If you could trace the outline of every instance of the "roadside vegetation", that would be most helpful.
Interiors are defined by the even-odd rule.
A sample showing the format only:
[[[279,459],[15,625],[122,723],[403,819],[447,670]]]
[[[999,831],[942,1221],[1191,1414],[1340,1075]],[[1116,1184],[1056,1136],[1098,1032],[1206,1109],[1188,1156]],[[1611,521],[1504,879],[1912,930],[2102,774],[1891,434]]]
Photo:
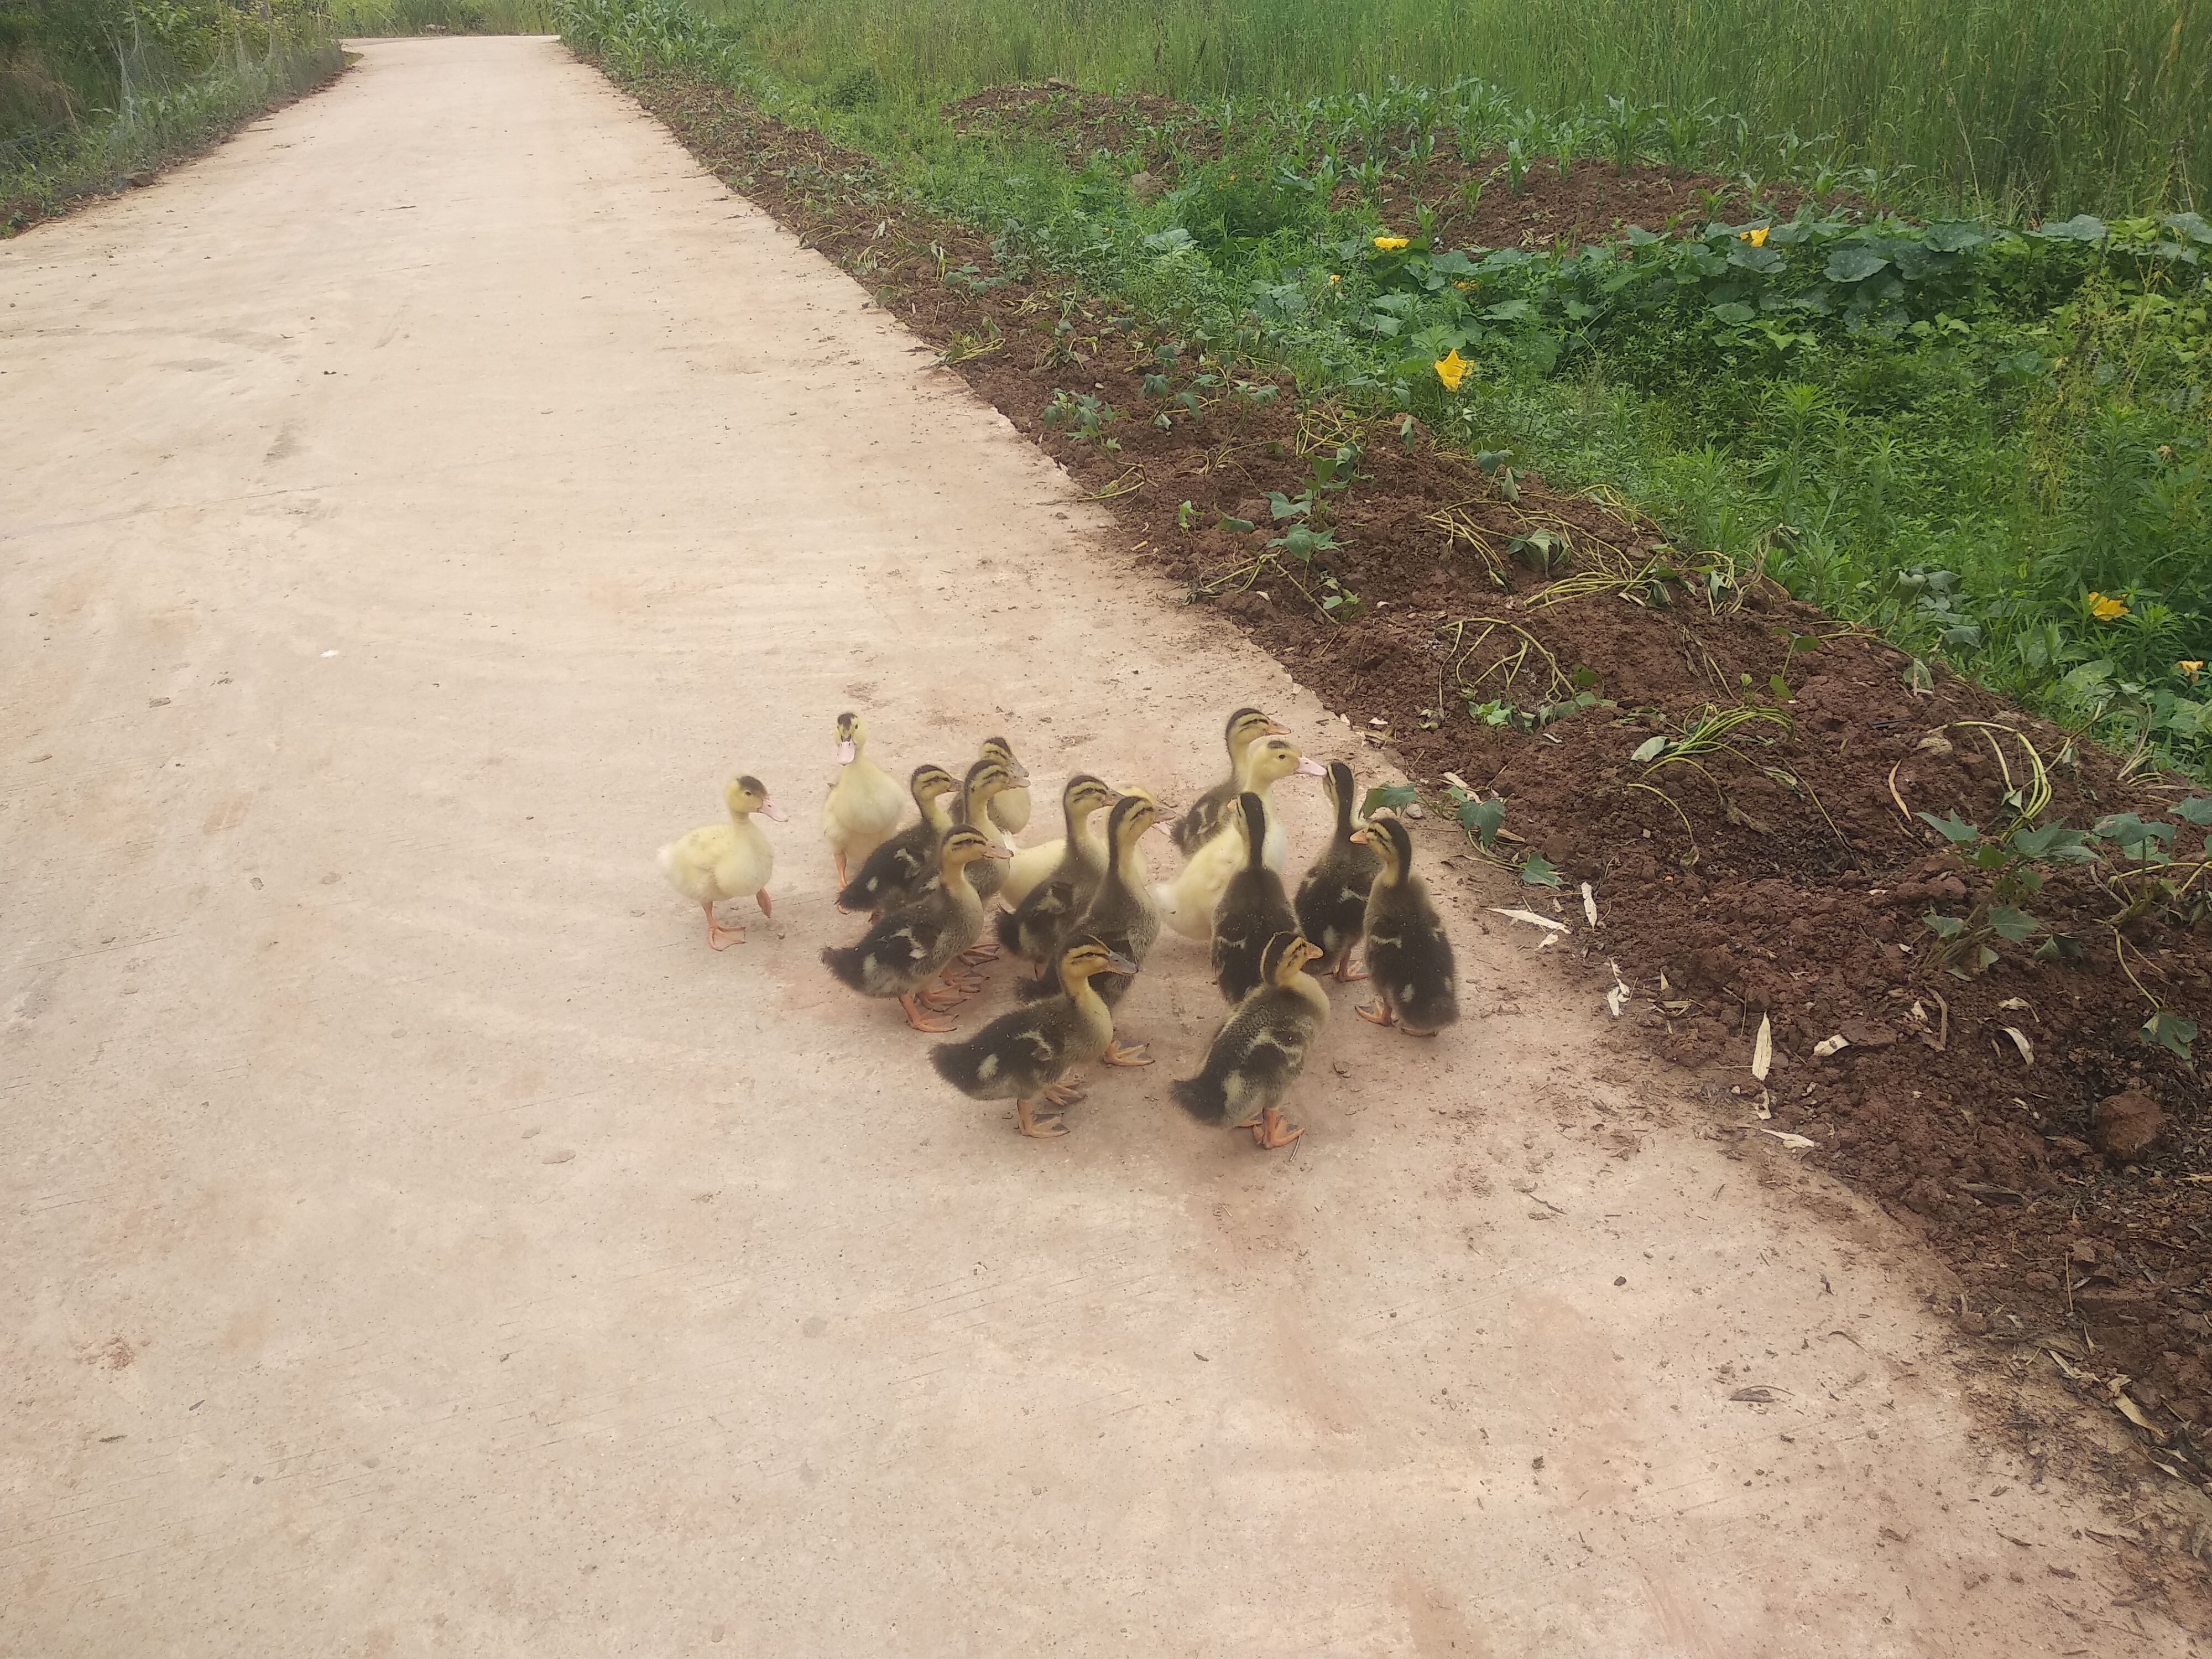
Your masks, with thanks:
[[[2209,155],[2199,106],[2164,101],[2184,82],[2199,100],[2212,55],[2212,15],[2185,6],[2036,7],[2018,16],[1926,4],[1854,9],[1869,30],[1742,82],[1741,104],[1707,93],[1723,34],[1761,44],[1733,61],[1768,64],[1795,26],[1718,12],[1651,46],[1628,14],[1537,73],[1550,15],[1540,3],[1486,60],[1509,85],[1474,79],[1310,92],[1407,66],[1474,62],[1477,37],[1328,28],[1322,13],[1219,26],[1194,10],[1139,39],[1110,19],[1078,46],[1049,8],[997,28],[978,6],[879,7],[837,33],[838,6],[697,9],[674,0],[570,0],[562,31],[617,68],[676,67],[878,161],[883,189],[992,234],[1001,258],[1060,269],[1191,349],[1290,371],[1301,395],[1407,415],[1504,477],[1534,468],[1554,487],[1600,490],[1653,514],[1681,546],[1759,568],[1834,614],[1879,627],[1930,675],[1948,665],[2130,757],[2205,774],[2212,749],[2212,404],[2205,398],[2212,226],[2197,210]],[[1976,140],[1947,146],[1875,97],[1852,122],[1816,125],[1881,66],[1911,60],[1905,83]],[[1189,100],[1064,91],[942,101],[992,76],[1073,71],[1208,95]],[[1507,237],[1519,200],[1543,194],[1578,217],[1574,235]],[[1087,408],[1079,392],[1048,416],[1106,431],[1114,418],[1178,419],[1175,410]],[[2009,125],[1991,112],[2039,75],[2047,95]],[[2100,87],[2092,64],[2130,64],[2130,94]]]
[[[178,3],[141,5],[131,0],[0,0],[0,234],[53,212],[77,197],[117,190],[177,155],[202,148],[267,107],[325,82],[343,67],[336,39],[315,0],[182,0]]]
[[[548,8],[536,0],[331,0],[329,9],[333,27],[341,37],[359,39],[445,33],[456,34],[550,33],[556,30]]]

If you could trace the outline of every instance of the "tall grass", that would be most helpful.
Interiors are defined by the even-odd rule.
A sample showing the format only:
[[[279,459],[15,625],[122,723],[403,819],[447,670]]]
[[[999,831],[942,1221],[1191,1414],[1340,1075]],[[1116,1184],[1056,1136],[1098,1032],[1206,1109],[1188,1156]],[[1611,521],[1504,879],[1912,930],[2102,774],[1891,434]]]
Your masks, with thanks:
[[[550,33],[556,32],[549,6],[541,0],[333,0],[330,14],[335,32],[351,39],[443,33],[461,34]]]
[[[1290,96],[1480,76],[1543,112],[1599,105],[1608,94],[1742,115],[1753,131],[1832,135],[1850,164],[1917,169],[1929,191],[2007,215],[2110,213],[2212,201],[2212,0],[697,0],[700,12],[735,29],[749,52],[778,71],[815,82],[865,63],[892,97],[917,102],[1054,75],[1091,87],[1150,90],[1184,98],[1215,94]]]

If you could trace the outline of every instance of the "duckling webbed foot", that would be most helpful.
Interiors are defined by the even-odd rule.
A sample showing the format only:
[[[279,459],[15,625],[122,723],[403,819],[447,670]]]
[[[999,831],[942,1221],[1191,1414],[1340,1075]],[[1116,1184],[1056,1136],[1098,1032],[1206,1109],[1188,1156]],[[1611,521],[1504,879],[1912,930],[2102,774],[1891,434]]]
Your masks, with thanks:
[[[966,998],[966,994],[942,985],[933,984],[914,994],[915,1001],[933,1012],[944,1012],[959,1006]]]
[[[1065,1107],[1082,1099],[1087,1091],[1087,1085],[1083,1079],[1071,1074],[1045,1087],[1040,1093],[1041,1097],[1057,1107]]]
[[[1359,1017],[1373,1024],[1387,1027],[1397,1024],[1395,1017],[1383,1001],[1379,998],[1374,1003],[1355,1006],[1355,1012]]]
[[[839,891],[842,890],[849,883],[848,870],[848,861],[845,853],[840,849],[834,855]]]
[[[1270,1106],[1264,1109],[1258,1117],[1237,1127],[1250,1128],[1258,1146],[1264,1150],[1276,1150],[1289,1145],[1304,1133],[1304,1127],[1290,1125],[1276,1108]]]
[[[1101,1057],[1103,1063],[1115,1066],[1139,1067],[1151,1066],[1154,1062],[1148,1053],[1149,1043],[1140,1043],[1125,1046],[1115,1038]]]
[[[930,1019],[916,1004],[916,998],[910,994],[901,996],[899,1000],[910,1027],[919,1031],[928,1033],[940,1033],[950,1032],[957,1028],[957,1021]]]
[[[745,942],[745,934],[742,925],[732,927],[725,927],[717,921],[712,903],[702,906],[705,911],[709,932],[709,947],[717,951],[726,949],[731,944],[742,944]]]
[[[763,915],[772,916],[772,902],[768,892],[764,887],[756,893],[756,901]]]
[[[1340,982],[1365,981],[1370,976],[1368,970],[1363,968],[1354,971],[1352,967],[1353,951],[1348,945],[1333,972],[1333,977]]]
[[[1001,953],[1001,947],[997,943],[986,941],[976,945],[962,953],[957,959],[960,963],[975,965],[997,961]]]
[[[940,981],[947,988],[963,994],[974,994],[984,988],[984,982],[980,975],[960,969],[955,965],[949,965],[939,975]]]
[[[1032,1098],[1024,1097],[1017,1100],[1018,1122],[1020,1133],[1026,1137],[1045,1139],[1066,1136],[1069,1132],[1057,1109],[1041,1115],[1036,1114]]]

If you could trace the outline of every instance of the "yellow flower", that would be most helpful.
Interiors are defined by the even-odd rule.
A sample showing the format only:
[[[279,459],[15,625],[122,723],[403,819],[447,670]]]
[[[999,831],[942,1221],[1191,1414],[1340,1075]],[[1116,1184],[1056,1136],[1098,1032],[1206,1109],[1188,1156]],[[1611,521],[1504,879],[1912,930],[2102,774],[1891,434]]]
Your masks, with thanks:
[[[2097,620],[2108,622],[2118,619],[2129,614],[2129,608],[2123,599],[2092,592],[2088,596],[2088,607],[2093,617]]]
[[[2202,659],[2193,660],[2185,659],[2178,662],[2176,666],[2188,679],[2193,682],[2205,665]]]
[[[1333,273],[1328,277],[1331,286],[1340,285],[1341,279],[1340,275]]]
[[[1434,362],[1433,367],[1440,380],[1447,391],[1455,392],[1471,366],[1461,358],[1455,347],[1444,359]]]
[[[1409,246],[1409,239],[1397,236],[1377,236],[1373,239],[1373,245],[1378,251],[1393,252],[1403,249]]]
[[[1746,241],[1754,247],[1763,247],[1767,240],[1770,228],[1760,227],[1738,233],[1738,240]]]

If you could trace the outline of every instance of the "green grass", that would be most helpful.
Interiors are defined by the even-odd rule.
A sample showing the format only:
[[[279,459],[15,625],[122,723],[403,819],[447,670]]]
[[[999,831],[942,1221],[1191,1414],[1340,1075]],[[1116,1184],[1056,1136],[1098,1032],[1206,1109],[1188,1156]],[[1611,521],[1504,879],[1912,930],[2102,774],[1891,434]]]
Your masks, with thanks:
[[[1834,135],[1843,166],[1916,170],[1929,191],[2009,213],[2118,213],[2212,200],[2212,4],[2206,0],[1165,0],[1146,6],[1073,0],[702,0],[700,9],[769,70],[816,84],[865,64],[894,100],[924,104],[995,85],[1059,76],[1086,87],[1152,90],[1179,97],[1305,97],[1480,77],[1545,115],[1622,98],[1740,117],[1757,134]]]
[[[333,29],[343,37],[358,39],[415,35],[428,33],[477,34],[550,33],[556,32],[550,7],[540,0],[334,0],[329,9]]]

